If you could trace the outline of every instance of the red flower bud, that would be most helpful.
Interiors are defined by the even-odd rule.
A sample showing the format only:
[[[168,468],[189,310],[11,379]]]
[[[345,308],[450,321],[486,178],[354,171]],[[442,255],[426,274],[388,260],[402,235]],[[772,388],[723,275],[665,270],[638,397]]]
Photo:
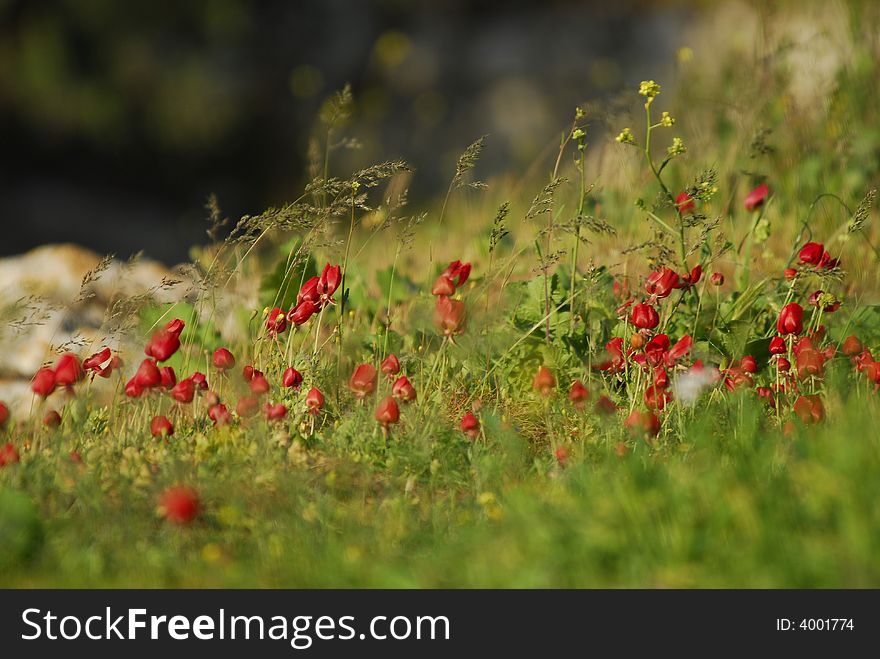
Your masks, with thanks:
[[[725,281],[725,278],[723,274],[719,272],[714,272],[711,276],[710,280],[712,284],[719,287],[723,285]]]
[[[59,358],[55,368],[55,380],[57,385],[62,386],[71,386],[84,378],[85,374],[78,357],[71,353],[66,353]]]
[[[676,196],[675,201],[676,206],[682,215],[691,212],[695,209],[695,203],[691,196],[686,191],[682,191]]]
[[[633,306],[631,317],[631,321],[634,326],[640,329],[653,329],[657,327],[659,323],[659,315],[652,305],[641,303]]]
[[[315,415],[323,408],[325,400],[323,394],[317,388],[313,387],[308,393],[305,400],[307,406],[310,414]]]
[[[18,463],[20,461],[20,457],[16,449],[12,443],[8,442],[0,447],[0,467],[3,467]]]
[[[464,302],[441,296],[437,300],[435,311],[435,325],[447,336],[454,336],[464,333],[466,313]]]
[[[208,413],[209,418],[213,421],[215,426],[220,426],[228,424],[232,419],[231,415],[225,405],[221,403],[216,403],[209,408]]]
[[[540,392],[542,396],[549,396],[552,392],[556,385],[555,378],[550,369],[543,365],[539,367],[533,380],[533,389]]]
[[[803,331],[803,309],[798,303],[789,303],[782,309],[777,325],[777,330],[780,335],[799,334]]]
[[[785,340],[781,336],[776,336],[771,339],[769,346],[769,352],[774,355],[778,355],[786,352]]]
[[[680,287],[681,283],[679,275],[669,268],[664,268],[649,275],[645,285],[645,289],[648,294],[660,298],[666,298],[675,289]]]
[[[270,335],[272,335],[284,332],[287,326],[287,320],[284,311],[277,307],[275,307],[268,314],[266,322],[266,327]]]
[[[46,398],[53,393],[56,387],[56,378],[54,370],[45,367],[38,370],[33,379],[31,384],[31,388],[34,393],[43,398]]]
[[[303,375],[293,367],[289,367],[283,372],[282,379],[282,383],[284,387],[298,390],[303,381]]]
[[[318,305],[311,300],[305,299],[289,312],[289,318],[290,322],[297,326],[299,326],[307,322],[313,315],[319,311]]]
[[[9,410],[6,404],[0,401],[0,429],[2,429],[6,424],[9,418]]]
[[[400,372],[401,366],[397,357],[392,353],[387,356],[382,362],[380,366],[381,372],[391,378]]]
[[[570,387],[569,395],[569,399],[577,410],[583,410],[589,398],[589,392],[582,382],[579,380],[575,380]]]
[[[383,399],[379,404],[375,412],[375,419],[385,428],[399,421],[399,408],[397,403],[394,398],[389,396]]]
[[[394,397],[406,402],[412,401],[416,399],[416,392],[414,387],[405,375],[398,378],[394,383],[392,387],[392,394]]]
[[[814,424],[822,421],[825,415],[823,403],[819,395],[801,395],[795,402],[793,406],[793,410],[796,416],[805,424]]]
[[[270,384],[262,372],[254,370],[254,375],[250,382],[250,389],[254,394],[261,395],[268,393],[270,389]]]
[[[362,399],[375,391],[377,380],[377,370],[370,364],[362,364],[357,366],[352,375],[349,382],[350,389],[356,398]]]
[[[177,381],[176,375],[173,367],[163,367],[159,369],[160,373],[162,388],[171,389],[176,385]]]
[[[287,413],[287,409],[285,405],[281,403],[275,404],[267,403],[264,407],[264,411],[267,421],[277,421],[283,419]]]
[[[49,410],[45,415],[43,419],[43,424],[47,427],[52,428],[56,428],[60,426],[62,422],[61,416],[58,412],[54,410]]]
[[[741,358],[741,368],[746,372],[751,374],[757,372],[757,364],[756,359],[752,356],[748,355]]]
[[[156,362],[150,359],[145,359],[139,367],[134,377],[134,382],[142,389],[146,389],[158,386],[162,383],[162,377]]]
[[[460,429],[469,439],[474,440],[479,436],[480,430],[480,424],[478,419],[472,412],[468,412],[462,417],[460,424]]]
[[[563,445],[555,448],[554,455],[560,467],[565,467],[569,461],[570,455],[569,451],[567,447]]]
[[[236,361],[232,353],[228,349],[220,347],[213,353],[213,363],[218,370],[224,371],[232,369],[235,365]]]
[[[160,512],[167,521],[180,525],[189,523],[195,519],[199,513],[201,507],[198,495],[193,489],[185,486],[175,486],[166,489],[160,496],[159,503]]]
[[[632,435],[644,435],[646,438],[655,436],[659,433],[660,427],[660,420],[654,412],[649,410],[643,411],[634,409],[624,422],[624,426]]]
[[[842,345],[842,351],[845,356],[852,357],[856,355],[862,351],[863,347],[859,339],[853,335],[849,335],[844,341]]]
[[[177,401],[183,403],[191,403],[194,397],[195,387],[193,381],[189,378],[187,378],[178,382],[173,387],[171,391],[171,396]]]
[[[747,211],[752,212],[761,207],[764,203],[769,193],[769,189],[766,183],[761,183],[747,195],[744,201],[744,206]]]
[[[147,356],[153,358],[158,362],[162,362],[167,360],[177,352],[181,344],[179,336],[179,332],[170,331],[166,328],[155,333],[148,343],[144,351]]]
[[[150,427],[151,435],[156,438],[166,436],[172,436],[174,432],[173,426],[166,416],[155,416],[151,421]]]
[[[814,242],[807,242],[800,251],[798,257],[801,263],[808,265],[818,266],[820,263],[825,252],[823,244]]]

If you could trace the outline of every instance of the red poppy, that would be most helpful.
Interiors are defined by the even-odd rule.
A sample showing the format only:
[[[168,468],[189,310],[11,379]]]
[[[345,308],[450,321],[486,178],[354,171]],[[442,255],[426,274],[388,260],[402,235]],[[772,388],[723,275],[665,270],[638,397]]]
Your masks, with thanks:
[[[84,370],[91,371],[101,377],[108,378],[114,368],[118,368],[119,364],[119,358],[112,355],[110,348],[105,348],[83,361],[82,365]]]
[[[173,367],[160,367],[161,387],[168,389],[172,389],[176,385],[177,381],[176,375]]]
[[[645,303],[635,304],[632,310],[631,317],[631,321],[634,326],[640,329],[653,329],[657,327],[659,323],[659,315],[653,306]]]
[[[450,296],[455,294],[455,286],[453,282],[448,276],[440,275],[435,282],[432,288],[432,295],[439,296]]]
[[[789,360],[783,357],[777,357],[777,367],[780,372],[786,373],[790,370],[791,366]]]
[[[652,437],[658,434],[660,429],[660,420],[654,412],[649,410],[642,411],[635,408],[624,422],[624,426],[632,435],[642,435],[647,438]]]
[[[3,428],[6,424],[9,418],[9,410],[6,404],[0,401],[0,428]]]
[[[299,390],[300,387],[303,381],[303,375],[293,367],[289,367],[283,372],[282,379],[282,383],[284,387]]]
[[[209,408],[208,413],[209,418],[213,421],[215,426],[220,426],[228,424],[232,419],[231,415],[225,405],[221,403],[215,403]]]
[[[814,242],[807,242],[799,253],[799,261],[804,264],[818,266],[825,252],[823,244]]]
[[[266,327],[270,335],[275,335],[279,333],[283,333],[286,329],[287,325],[287,321],[285,313],[282,309],[275,307],[268,314],[266,322]]]
[[[309,301],[317,306],[320,301],[320,295],[318,291],[320,280],[320,276],[313,276],[303,284],[297,296],[297,306],[304,301]]]
[[[623,351],[623,339],[619,337],[614,337],[606,344],[605,349],[606,354],[602,359],[597,361],[596,368],[600,370],[609,370],[613,372],[618,372],[624,370],[625,358]]]
[[[392,386],[392,395],[402,401],[412,401],[416,399],[417,395],[414,387],[405,375],[397,379]]]
[[[683,276],[681,287],[685,288],[696,285],[701,280],[702,274],[702,267],[699,263],[688,273]]]
[[[855,356],[862,351],[863,347],[859,339],[853,335],[849,335],[844,341],[841,349],[844,355],[851,357]]]
[[[711,276],[710,280],[712,284],[719,287],[723,285],[725,281],[725,278],[723,274],[719,272],[714,272]]]
[[[602,415],[610,415],[615,413],[619,407],[606,395],[601,395],[597,400],[595,407],[596,412]]]
[[[304,299],[294,308],[289,312],[288,317],[291,323],[297,326],[304,325],[313,315],[319,311],[318,305],[314,302],[308,299]]]
[[[259,407],[259,401],[257,397],[253,395],[244,395],[239,398],[236,405],[236,414],[242,418],[247,418],[253,416],[257,411]]]
[[[676,206],[681,214],[685,214],[695,210],[695,203],[691,196],[686,191],[682,191],[676,196],[675,201]]]
[[[283,419],[287,413],[287,409],[285,405],[281,403],[275,404],[267,403],[264,407],[264,411],[267,421],[275,421]]]
[[[766,401],[767,404],[771,407],[775,407],[775,398],[773,392],[770,388],[766,387],[757,387],[755,391],[760,398]]]
[[[155,362],[151,358],[143,360],[134,377],[135,383],[142,389],[146,389],[158,386],[162,383],[162,376]]]
[[[0,446],[0,467],[3,467],[17,463],[20,461],[20,457],[15,447],[10,441],[5,444]]]
[[[43,419],[43,424],[47,427],[52,428],[56,428],[60,426],[62,422],[61,416],[58,412],[54,410],[49,410],[45,415]]]
[[[452,337],[463,333],[465,325],[466,315],[465,305],[462,301],[440,296],[437,300],[435,311],[435,323],[445,336]]]
[[[350,378],[349,387],[356,398],[363,399],[367,396],[375,391],[377,380],[377,370],[370,364],[362,364],[356,367]]]
[[[172,436],[174,432],[174,429],[172,424],[166,416],[156,416],[152,418],[150,426],[151,435],[154,437]]]
[[[389,425],[399,422],[399,408],[397,402],[393,397],[390,396],[383,399],[379,404],[374,414],[375,418],[383,427],[387,429]]]
[[[143,393],[143,387],[139,385],[135,378],[133,378],[127,382],[124,388],[125,395],[129,397],[134,398],[140,397]]]
[[[254,375],[250,382],[250,388],[253,393],[259,395],[266,394],[270,389],[270,384],[262,372],[254,370]]]
[[[838,310],[842,303],[832,295],[826,294],[822,290],[818,290],[811,294],[808,300],[810,305],[819,308],[821,307],[822,311],[828,313],[832,313]]]
[[[145,349],[145,354],[159,362],[165,361],[175,354],[180,347],[180,334],[184,327],[184,321],[177,319],[169,322],[163,329],[158,331],[152,336]]]
[[[803,380],[811,377],[820,378],[824,375],[824,356],[817,350],[811,348],[807,348],[798,351],[796,355],[797,373],[799,379]]]
[[[784,278],[787,280],[793,280],[797,276],[798,272],[795,268],[786,268],[783,272]]]
[[[443,271],[442,275],[453,281],[455,287],[459,288],[468,280],[471,269],[471,264],[457,260],[450,263],[448,267]]]
[[[577,410],[583,410],[589,398],[589,391],[580,380],[575,380],[572,384],[569,391],[569,399]]]
[[[235,365],[236,361],[232,353],[226,348],[221,347],[216,350],[213,355],[213,362],[215,367],[221,371],[231,370]]]
[[[480,423],[476,416],[471,412],[467,412],[462,418],[460,424],[460,429],[469,439],[474,440],[479,436],[480,430]]]
[[[788,303],[782,310],[779,317],[777,325],[777,330],[780,335],[799,334],[803,331],[803,309],[798,303]]]
[[[191,403],[194,397],[195,387],[192,379],[187,378],[182,380],[181,380],[174,385],[171,391],[171,396],[177,401],[183,403]]]
[[[786,352],[786,348],[785,341],[781,336],[776,336],[771,339],[769,346],[769,352],[774,355],[782,354]]]
[[[751,355],[747,355],[742,358],[740,364],[741,368],[746,372],[752,374],[757,371],[757,362],[755,358]]]
[[[163,491],[159,499],[159,507],[161,515],[169,522],[180,525],[190,523],[198,516],[201,506],[198,495],[194,489],[184,486],[172,486]]]
[[[654,384],[646,388],[644,395],[644,402],[646,407],[651,410],[663,411],[668,403],[672,400],[673,396],[671,392],[664,388],[659,387]]]
[[[45,367],[38,370],[33,379],[31,384],[31,388],[34,393],[43,398],[46,398],[53,393],[56,387],[56,377],[53,369]]]
[[[542,396],[549,396],[552,392],[556,385],[554,376],[550,369],[543,365],[539,367],[533,380],[533,389],[540,392]]]
[[[570,455],[568,448],[563,445],[556,448],[554,452],[554,455],[560,467],[565,467],[569,461]]]
[[[78,357],[71,353],[66,353],[59,358],[55,368],[55,380],[57,385],[69,387],[73,385],[84,378],[85,373]]]
[[[812,424],[821,422],[825,415],[823,404],[820,395],[803,395],[798,397],[793,406],[793,410],[796,416],[805,424]]]
[[[744,206],[747,211],[752,212],[761,207],[764,203],[769,193],[769,189],[766,183],[762,183],[748,193],[744,201]]]
[[[392,353],[387,356],[381,363],[380,368],[383,374],[391,378],[400,372],[401,366],[397,357]]]
[[[332,296],[339,287],[341,280],[341,266],[337,265],[332,267],[327,263],[324,268],[317,284],[316,290],[324,304],[333,303]]]
[[[318,388],[313,387],[308,393],[305,400],[309,413],[313,415],[317,415],[324,405],[325,400],[323,395]]]
[[[648,294],[658,298],[666,298],[675,289],[681,287],[681,281],[679,275],[674,271],[669,268],[662,268],[661,270],[651,273],[647,279],[645,285],[645,289]]]

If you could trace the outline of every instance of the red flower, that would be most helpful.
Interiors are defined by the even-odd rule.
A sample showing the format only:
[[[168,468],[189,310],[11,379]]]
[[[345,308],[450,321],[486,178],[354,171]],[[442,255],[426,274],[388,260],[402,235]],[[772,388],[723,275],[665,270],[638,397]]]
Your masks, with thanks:
[[[339,287],[341,280],[341,266],[337,265],[332,268],[328,262],[324,268],[316,286],[316,291],[320,297],[323,304],[333,303],[332,296]]]
[[[756,392],[759,397],[765,400],[770,407],[775,407],[775,398],[773,393],[771,389],[767,387],[757,387]]]
[[[569,451],[567,447],[563,445],[561,445],[554,450],[554,455],[560,467],[565,467],[569,461],[570,455]]]
[[[391,378],[400,372],[401,366],[397,357],[392,353],[387,356],[382,362],[380,366],[381,372]]]
[[[616,404],[606,395],[601,395],[597,401],[595,407],[597,413],[604,415],[610,415],[615,413],[618,409]]]
[[[606,354],[602,360],[598,361],[596,367],[600,370],[609,370],[613,372],[618,372],[624,369],[625,361],[623,350],[623,339],[619,337],[614,337],[606,344],[605,348]]]
[[[795,402],[793,406],[793,411],[803,424],[812,424],[821,422],[825,416],[824,407],[821,399],[819,395],[801,395]]]
[[[218,370],[224,371],[232,369],[235,365],[236,361],[232,353],[228,349],[220,347],[214,352],[213,359],[213,363]]]
[[[533,389],[540,392],[542,396],[549,396],[552,392],[556,385],[555,378],[550,369],[543,365],[539,367],[533,380]]]
[[[178,382],[173,387],[171,391],[171,396],[177,401],[183,403],[191,403],[194,397],[195,386],[192,379],[187,378]]]
[[[143,388],[137,382],[135,378],[133,378],[127,382],[124,389],[126,396],[133,398],[136,398],[141,396],[143,392]]]
[[[725,278],[723,274],[719,272],[714,272],[711,276],[710,280],[712,284],[719,287],[723,285],[725,281]]]
[[[742,358],[740,365],[743,370],[748,373],[752,374],[757,371],[757,364],[756,360],[753,356],[747,355]]]
[[[799,259],[802,264],[818,266],[822,259],[824,253],[825,253],[823,244],[814,242],[807,242],[799,253]]]
[[[84,378],[85,374],[79,359],[77,356],[71,353],[66,353],[59,358],[55,368],[55,380],[57,385],[62,386],[71,386]]]
[[[841,348],[844,355],[851,357],[855,356],[862,351],[863,347],[859,339],[853,335],[849,335],[844,341]]]
[[[158,331],[152,336],[145,349],[145,354],[159,362],[165,361],[175,354],[180,347],[180,334],[184,327],[184,321],[177,319],[169,322],[163,329]]]
[[[397,403],[394,398],[389,396],[383,399],[379,404],[375,412],[375,418],[386,430],[389,425],[399,422],[399,408]]]
[[[823,312],[832,313],[838,310],[842,303],[829,294],[825,294],[823,290],[818,290],[811,294],[808,300],[810,305],[819,308],[821,307]]]
[[[777,367],[779,371],[785,373],[789,371],[791,367],[790,363],[787,358],[781,357],[777,357]]]
[[[62,422],[61,416],[58,412],[54,410],[49,410],[45,415],[43,419],[43,424],[50,428],[56,428],[60,426]]]
[[[589,392],[582,382],[579,380],[575,380],[570,387],[569,395],[569,399],[577,410],[583,410],[589,398]]]
[[[216,403],[209,408],[208,413],[209,418],[213,421],[215,426],[220,426],[228,424],[232,419],[231,415],[225,405],[221,403]]]
[[[786,268],[783,272],[784,278],[787,280],[792,280],[796,277],[798,273],[796,269],[792,268]]]
[[[303,377],[299,371],[292,367],[288,367],[283,373],[282,378],[282,383],[284,387],[299,390],[300,387],[303,381]]]
[[[694,210],[695,210],[695,203],[691,196],[686,191],[682,191],[676,196],[675,201],[676,206],[681,214],[685,214]]]
[[[820,352],[812,348],[805,348],[796,353],[797,374],[799,379],[803,380],[812,377],[819,378],[823,376],[824,372],[824,357]]]
[[[308,299],[304,299],[294,308],[288,313],[288,318],[294,325],[299,326],[307,322],[313,315],[319,311],[319,308],[316,303]]]
[[[8,442],[0,447],[0,467],[11,465],[20,462],[20,457],[16,449],[13,444]]]
[[[799,334],[803,331],[803,309],[798,303],[788,303],[782,310],[779,317],[777,325],[777,330],[780,335]]]
[[[832,259],[829,252],[825,251],[822,256],[818,264],[818,267],[823,268],[830,269],[838,267],[840,264],[840,259]]]
[[[769,193],[769,189],[766,183],[762,183],[751,191],[746,197],[744,201],[744,206],[747,211],[752,212],[761,207],[764,203]]]
[[[645,289],[648,294],[658,298],[665,298],[675,289],[680,287],[681,283],[679,275],[669,268],[664,268],[660,270],[652,273],[648,278],[645,285]]]
[[[310,414],[315,415],[322,409],[325,401],[323,394],[317,388],[313,387],[308,393],[305,400],[307,406]]]
[[[158,386],[162,383],[162,377],[156,362],[150,359],[145,359],[139,367],[133,379],[139,388],[146,389]]]
[[[439,276],[432,287],[432,295],[439,296],[450,296],[454,294],[457,288],[462,286],[467,280],[469,276],[471,268],[471,264],[456,260],[450,264]]]
[[[156,438],[166,436],[172,436],[174,432],[173,426],[166,416],[155,416],[151,421],[150,427],[151,435]]]
[[[771,339],[769,346],[769,352],[774,355],[778,355],[786,352],[786,348],[785,341],[781,336],[776,336]]]
[[[167,488],[160,496],[159,503],[160,512],[167,521],[180,525],[189,523],[198,516],[201,507],[198,495],[194,489],[184,486],[175,486]]]
[[[9,418],[9,410],[6,404],[0,401],[0,429],[2,429],[6,424]]]
[[[644,402],[646,407],[650,410],[655,410],[660,411],[664,410],[667,403],[671,401],[673,397],[672,393],[665,389],[652,385],[646,388],[644,395]]]
[[[31,384],[31,388],[34,393],[43,398],[46,398],[53,393],[56,387],[56,378],[54,370],[45,367],[38,370],[33,379]]]
[[[311,301],[316,307],[320,301],[320,295],[318,292],[318,286],[320,282],[320,276],[313,276],[303,284],[297,296],[297,305],[301,304],[304,301]]]
[[[683,276],[681,287],[685,288],[696,285],[700,280],[702,276],[702,266],[699,264],[688,273]]]
[[[659,315],[652,305],[641,303],[633,306],[631,317],[631,321],[634,326],[640,329],[653,329],[657,327],[659,323]]]
[[[453,282],[450,278],[443,275],[440,275],[435,282],[432,288],[432,295],[439,296],[452,296],[455,292],[455,286]]]
[[[450,337],[464,333],[466,312],[464,303],[461,301],[442,296],[438,298],[435,309],[435,323],[439,329],[441,329],[444,335]]]
[[[105,348],[83,361],[83,369],[91,371],[101,377],[108,378],[112,372],[113,369],[119,367],[119,361],[118,357],[112,355],[110,348]]]
[[[368,395],[375,391],[377,380],[377,370],[370,364],[360,364],[353,372],[349,382],[349,387],[356,398],[363,399]]]
[[[270,384],[262,372],[255,370],[253,377],[250,382],[250,388],[253,393],[259,395],[266,394],[270,389]]]
[[[467,412],[462,418],[460,424],[460,429],[469,439],[474,440],[479,436],[480,430],[480,423],[476,416],[471,412]]]
[[[632,435],[644,435],[646,438],[655,436],[659,433],[660,427],[660,420],[654,412],[649,410],[643,411],[634,409],[624,422],[624,426]]]
[[[159,369],[160,373],[162,388],[171,389],[176,385],[177,381],[176,375],[173,367],[167,366],[169,367],[163,367]]]
[[[287,320],[284,311],[276,306],[268,314],[266,322],[266,327],[270,335],[273,335],[284,332],[287,326]]]
[[[693,343],[692,337],[685,335],[677,341],[675,345],[664,354],[663,361],[668,368],[674,365],[676,361],[688,353]]]
[[[275,421],[283,419],[287,413],[287,409],[285,405],[281,403],[275,404],[267,403],[264,407],[264,411],[267,421]]]
[[[392,395],[402,401],[412,401],[416,399],[417,395],[414,387],[405,375],[398,378],[394,383],[392,387]]]
[[[242,418],[252,417],[257,411],[259,407],[259,401],[257,397],[252,395],[245,395],[240,397],[236,405],[236,414]]]

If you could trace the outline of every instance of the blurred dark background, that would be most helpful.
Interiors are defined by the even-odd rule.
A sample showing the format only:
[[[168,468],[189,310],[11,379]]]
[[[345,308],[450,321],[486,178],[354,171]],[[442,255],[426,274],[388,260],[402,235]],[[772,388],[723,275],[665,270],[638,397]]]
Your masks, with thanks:
[[[47,242],[69,241],[124,256],[139,250],[168,263],[186,259],[190,245],[205,240],[205,199],[215,192],[225,213],[235,218],[296,197],[306,177],[308,141],[321,100],[350,80],[357,105],[348,132],[363,144],[355,156],[359,165],[401,156],[417,167],[410,198],[424,202],[446,188],[456,154],[481,133],[492,135],[480,165],[486,174],[528,165],[571,119],[576,103],[613,95],[645,78],[663,79],[692,15],[694,3],[562,1],[520,2],[301,0],[190,0],[119,1],[115,0],[0,0],[0,222],[4,228],[0,251],[10,255]]]

